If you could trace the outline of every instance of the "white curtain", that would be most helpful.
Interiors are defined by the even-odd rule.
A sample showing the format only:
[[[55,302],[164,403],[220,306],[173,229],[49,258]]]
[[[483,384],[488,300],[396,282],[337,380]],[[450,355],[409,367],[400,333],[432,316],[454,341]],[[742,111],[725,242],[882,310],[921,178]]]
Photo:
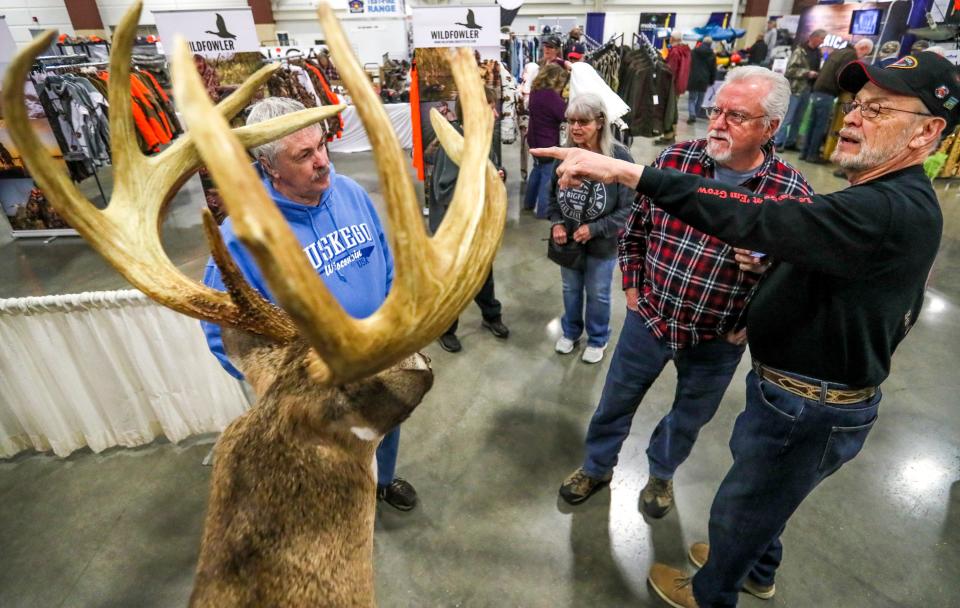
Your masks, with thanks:
[[[342,137],[334,140],[327,145],[330,151],[340,153],[351,153],[371,150],[372,146],[354,105],[348,105],[341,114],[344,121],[344,127]],[[413,136],[412,129],[411,107],[409,103],[400,103],[398,104],[384,104],[384,108],[403,149],[411,149]]]
[[[225,373],[208,350],[198,321],[155,304],[137,290],[0,300],[0,457],[9,457],[24,449],[51,450],[61,458],[87,445],[96,453],[112,446],[131,447],[148,443],[161,435],[175,442],[197,433],[219,431],[248,407],[239,382]]]

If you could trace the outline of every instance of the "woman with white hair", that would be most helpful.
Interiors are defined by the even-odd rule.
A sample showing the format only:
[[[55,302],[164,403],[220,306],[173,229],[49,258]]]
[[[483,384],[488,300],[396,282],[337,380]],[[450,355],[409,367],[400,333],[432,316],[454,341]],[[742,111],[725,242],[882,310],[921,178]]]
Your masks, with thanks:
[[[617,258],[617,237],[622,230],[634,196],[631,190],[621,185],[587,181],[572,189],[559,189],[555,173],[550,186],[548,216],[551,221],[551,247],[567,253],[551,257],[560,264],[563,287],[564,313],[561,319],[563,335],[556,343],[555,350],[563,355],[571,353],[583,332],[587,333],[587,346],[581,358],[585,363],[601,362],[610,334],[609,321],[611,312],[610,289]],[[587,93],[570,100],[565,114],[569,127],[567,146],[581,148],[631,162],[632,158],[627,148],[613,140],[603,100],[597,94]]]

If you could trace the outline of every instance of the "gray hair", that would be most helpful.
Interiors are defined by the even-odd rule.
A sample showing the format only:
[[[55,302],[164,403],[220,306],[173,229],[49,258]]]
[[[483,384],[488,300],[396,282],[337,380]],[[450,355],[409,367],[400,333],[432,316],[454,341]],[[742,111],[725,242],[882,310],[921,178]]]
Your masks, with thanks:
[[[774,119],[782,122],[788,110],[791,92],[789,83],[783,75],[761,66],[742,66],[729,71],[723,83],[717,91],[717,95],[726,87],[734,83],[748,79],[755,79],[763,81],[769,84],[769,90],[760,102],[765,115],[764,125],[769,126]]]
[[[611,134],[610,122],[606,114],[606,107],[603,101],[596,93],[583,93],[569,100],[565,114],[565,118],[591,118],[601,122],[598,129],[600,151],[606,156],[613,156],[613,140]],[[575,147],[572,138],[568,134],[566,147]]]
[[[305,109],[302,103],[293,99],[282,97],[268,97],[254,104],[249,111],[246,121],[246,125],[252,125]],[[250,150],[251,154],[257,159],[264,157],[271,166],[276,166],[278,154],[284,147],[285,137],[281,139],[265,143]],[[314,128],[324,132],[324,128],[320,122],[304,128]]]
[[[854,44],[854,48],[858,51],[863,50],[863,54],[867,55],[874,50],[874,43],[869,39],[864,38],[858,41]]]

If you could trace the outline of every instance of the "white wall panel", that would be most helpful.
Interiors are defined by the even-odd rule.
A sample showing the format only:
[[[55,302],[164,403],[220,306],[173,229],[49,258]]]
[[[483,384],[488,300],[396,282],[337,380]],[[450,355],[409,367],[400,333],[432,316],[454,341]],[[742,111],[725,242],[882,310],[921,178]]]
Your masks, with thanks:
[[[157,10],[215,10],[219,8],[248,8],[247,0],[144,0],[140,21],[140,25],[153,25],[155,22],[152,11]],[[97,0],[102,20],[106,29],[117,24],[130,6],[129,0]]]
[[[74,34],[66,8],[63,0],[0,0],[0,12],[5,15],[12,35],[20,48],[32,40],[31,29],[38,30],[55,29],[61,33]],[[32,21],[35,16],[38,22]]]

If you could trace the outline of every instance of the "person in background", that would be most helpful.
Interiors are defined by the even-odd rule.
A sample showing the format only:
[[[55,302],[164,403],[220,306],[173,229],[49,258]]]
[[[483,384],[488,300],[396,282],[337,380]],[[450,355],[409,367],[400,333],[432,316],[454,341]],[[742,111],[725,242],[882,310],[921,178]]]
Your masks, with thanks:
[[[559,496],[572,505],[583,502],[611,479],[621,447],[628,434],[636,411],[647,392],[672,359],[677,372],[677,391],[669,412],[659,421],[647,445],[648,479],[639,500],[646,516],[661,519],[673,506],[673,476],[689,454],[701,428],[713,418],[743,354],[746,337],[741,321],[761,272],[769,267],[769,260],[754,264],[748,250],[735,250],[721,240],[702,233],[657,207],[657,199],[642,195],[634,205],[619,243],[619,257],[628,310],[598,405],[587,429],[583,464],[562,483]],[[812,191],[800,174],[778,157],[769,142],[788,106],[790,90],[785,77],[760,66],[744,66],[731,71],[717,92],[716,106],[708,109],[708,137],[671,146],[661,153],[653,166],[712,178],[765,195],[809,195]]]
[[[824,63],[814,84],[810,98],[811,116],[808,133],[800,160],[816,164],[829,164],[829,161],[821,158],[820,150],[827,135],[833,119],[833,110],[836,99],[840,92],[837,82],[837,75],[850,62],[865,58],[874,48],[873,42],[865,38],[850,46],[833,51]]]
[[[571,53],[575,53],[580,56],[576,60],[581,60],[586,53],[586,46],[582,40],[582,30],[577,26],[572,29],[569,33],[569,36],[563,47],[563,57],[569,61],[575,61],[570,58]]]
[[[389,293],[393,278],[393,258],[378,215],[368,194],[352,179],[336,173],[328,155],[326,133],[319,122],[274,142],[269,142],[251,150],[263,178],[263,185],[303,247],[305,257],[346,312],[356,318],[367,318],[379,308]],[[377,451],[377,498],[399,510],[408,511],[417,505],[417,495],[412,485],[395,474],[399,446],[400,430],[399,426],[384,437]],[[272,301],[266,282],[253,258],[233,231],[231,218],[226,218],[220,229],[225,245],[248,283],[263,296]],[[245,123],[249,125],[305,109],[300,102],[282,97],[269,97],[253,105]],[[244,378],[225,355],[220,325],[201,321],[211,351],[228,373],[239,379]],[[205,269],[204,284],[222,291],[226,290],[219,270],[211,257]]]
[[[673,100],[673,104],[676,105],[680,96],[686,91],[690,74],[691,58],[691,52],[689,46],[683,42],[680,34],[675,32],[671,35],[670,46],[666,59],[666,63],[674,77],[674,88],[677,96]],[[675,107],[673,111],[674,119],[672,129],[655,141],[655,145],[667,145],[676,141],[676,126],[678,118],[678,113]]]
[[[778,150],[796,150],[798,133],[810,95],[811,87],[819,73],[821,62],[821,54],[820,47],[826,35],[825,30],[819,29],[812,32],[804,43],[798,44],[792,52],[786,68],[785,74],[791,85],[791,101],[786,115],[774,139],[775,144]]]
[[[706,92],[716,80],[716,57],[712,49],[712,37],[704,37],[702,41],[691,53],[691,63],[687,85],[688,95],[688,115],[687,124],[693,124],[702,114],[702,105]]]
[[[541,68],[533,82],[528,106],[529,120],[527,139],[530,148],[558,146],[560,142],[560,128],[565,119],[566,103],[561,95],[569,79],[569,74],[564,68],[552,61]],[[524,203],[526,209],[535,211],[536,218],[544,219],[548,216],[549,192],[554,164],[551,159],[534,158],[534,165],[527,182]]]
[[[891,40],[886,42],[880,47],[877,59],[877,65],[882,68],[887,66],[897,61],[900,50],[900,42],[895,40]]]
[[[571,239],[581,244],[585,253],[582,268],[561,267],[564,309],[561,323],[563,334],[555,343],[555,350],[562,354],[571,354],[583,332],[587,334],[587,345],[580,358],[590,364],[601,362],[610,334],[609,321],[611,312],[610,293],[613,274],[616,263],[616,240],[621,231],[635,193],[631,189],[616,185],[586,182],[573,189],[560,189],[555,174],[551,178],[549,216],[552,224],[551,237],[559,246]],[[613,140],[603,100],[597,94],[585,93],[572,100],[566,110],[566,117],[569,124],[568,146],[590,150],[610,157],[632,162],[632,158],[626,147]]]
[[[563,67],[565,66],[565,62],[562,56],[562,44],[560,38],[555,35],[546,35],[541,40],[541,58],[538,63],[541,69],[547,65],[553,63]]]
[[[754,44],[747,50],[750,64],[755,65],[764,65],[767,61],[769,50],[763,35],[758,35]]]
[[[452,198],[459,175],[459,166],[451,160],[438,141],[431,179],[431,199],[429,207],[429,226],[432,234],[437,234]],[[491,268],[483,285],[473,300],[480,307],[482,318],[481,326],[491,332],[496,338],[505,339],[509,337],[509,330],[502,321],[502,306],[495,296],[493,269]],[[456,319],[451,326],[438,340],[441,347],[448,352],[455,353],[461,350],[462,346],[456,334],[460,319]],[[499,148],[499,130],[494,128],[490,156],[490,160],[498,170],[501,180],[506,177],[496,152]],[[492,110],[496,115],[496,98],[494,90],[488,86],[484,87],[486,99]],[[462,134],[463,130],[459,118],[451,121],[454,127]],[[460,99],[456,103],[457,116],[463,115]]]
[[[764,66],[769,67],[772,62],[772,57],[774,49],[778,46],[778,40],[779,36],[776,17],[768,20],[765,33],[763,35],[764,42],[767,49],[768,58]]]

